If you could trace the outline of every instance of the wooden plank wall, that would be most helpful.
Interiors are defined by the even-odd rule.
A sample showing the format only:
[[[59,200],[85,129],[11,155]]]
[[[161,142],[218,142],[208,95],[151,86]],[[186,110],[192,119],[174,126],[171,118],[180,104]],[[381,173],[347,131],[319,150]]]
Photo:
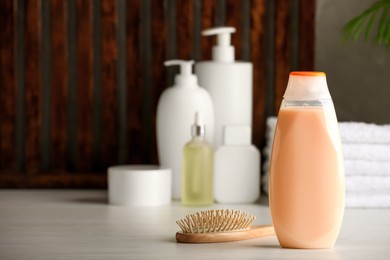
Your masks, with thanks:
[[[106,170],[108,166],[118,164],[158,163],[155,130],[156,106],[160,95],[167,85],[172,83],[176,69],[162,67],[165,59],[210,59],[213,40],[199,35],[202,29],[214,26],[233,26],[238,29],[232,40],[236,48],[236,59],[254,62],[253,105],[253,141],[260,149],[264,144],[265,121],[267,116],[275,115],[279,107],[287,81],[289,71],[298,69],[313,70],[314,41],[315,1],[309,0],[132,0],[5,0],[0,2],[0,122],[0,187],[57,188],[106,188]]]

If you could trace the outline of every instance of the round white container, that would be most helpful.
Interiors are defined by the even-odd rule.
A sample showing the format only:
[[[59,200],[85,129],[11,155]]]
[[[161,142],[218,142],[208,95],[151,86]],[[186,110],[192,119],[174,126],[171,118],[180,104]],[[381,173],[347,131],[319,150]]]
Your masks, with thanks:
[[[126,206],[158,206],[170,204],[171,200],[171,170],[166,168],[161,168],[160,166],[150,165],[121,165],[119,166],[113,166],[108,168],[108,184],[109,202],[110,204]]]

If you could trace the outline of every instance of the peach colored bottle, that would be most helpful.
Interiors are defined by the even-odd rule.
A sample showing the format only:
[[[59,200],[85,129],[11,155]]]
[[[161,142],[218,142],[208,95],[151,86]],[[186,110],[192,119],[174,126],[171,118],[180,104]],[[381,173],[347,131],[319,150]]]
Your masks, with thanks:
[[[271,160],[270,191],[270,206],[273,223],[280,246],[288,248],[333,248],[341,227],[344,212],[345,186],[342,149],[335,110],[327,86],[325,72],[291,72],[287,88],[281,106],[276,127]]]

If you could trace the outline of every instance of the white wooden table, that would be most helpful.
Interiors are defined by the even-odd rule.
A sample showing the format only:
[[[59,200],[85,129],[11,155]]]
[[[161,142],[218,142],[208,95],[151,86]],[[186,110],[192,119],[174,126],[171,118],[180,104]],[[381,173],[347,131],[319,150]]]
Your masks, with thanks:
[[[174,222],[189,213],[198,211],[205,208],[184,208],[176,201],[172,205],[156,208],[130,208],[107,205],[107,196],[105,191],[70,190],[0,190],[0,260],[23,259],[112,259],[253,259],[386,259],[390,259],[390,209],[381,210],[347,209],[345,215],[342,231],[334,249],[328,250],[297,250],[280,248],[275,237],[263,238],[238,242],[211,244],[180,244],[175,242],[175,232],[179,229]],[[271,223],[268,206],[252,205],[216,205],[211,208],[228,208],[244,210],[258,217],[255,224]]]

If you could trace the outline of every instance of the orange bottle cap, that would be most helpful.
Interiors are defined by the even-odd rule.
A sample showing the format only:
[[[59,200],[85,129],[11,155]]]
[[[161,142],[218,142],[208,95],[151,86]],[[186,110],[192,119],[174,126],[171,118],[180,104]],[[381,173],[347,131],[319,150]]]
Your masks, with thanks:
[[[325,72],[313,71],[294,71],[290,72],[290,75],[293,76],[326,76],[326,73]]]
[[[310,71],[294,71],[290,73],[289,79],[286,90],[284,94],[284,99],[295,100],[312,100],[331,99],[326,80],[326,75],[324,72]]]

